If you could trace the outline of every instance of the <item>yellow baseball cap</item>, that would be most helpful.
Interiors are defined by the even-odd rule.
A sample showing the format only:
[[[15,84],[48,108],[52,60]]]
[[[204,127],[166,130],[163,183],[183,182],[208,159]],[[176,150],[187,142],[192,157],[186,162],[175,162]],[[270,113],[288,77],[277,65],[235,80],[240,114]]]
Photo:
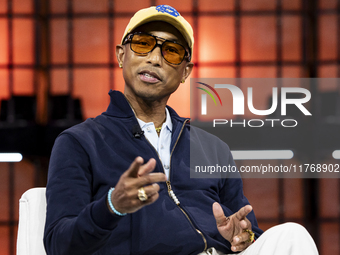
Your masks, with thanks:
[[[174,26],[182,34],[188,45],[190,49],[191,57],[192,58],[193,45],[194,43],[193,30],[191,26],[180,14],[176,9],[168,5],[159,5],[157,6],[153,6],[148,8],[142,9],[135,13],[133,17],[130,20],[127,26],[123,35],[121,43],[123,44],[125,37],[132,31],[139,26],[146,23],[153,21],[163,21],[168,23]]]

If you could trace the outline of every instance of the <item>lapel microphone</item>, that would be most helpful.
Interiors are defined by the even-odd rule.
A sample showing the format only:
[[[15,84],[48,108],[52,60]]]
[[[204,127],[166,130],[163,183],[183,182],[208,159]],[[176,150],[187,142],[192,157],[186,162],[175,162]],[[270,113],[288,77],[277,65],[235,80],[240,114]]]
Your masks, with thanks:
[[[133,126],[132,129],[133,136],[136,138],[141,138],[143,136],[144,132],[140,127],[139,124],[137,124]]]

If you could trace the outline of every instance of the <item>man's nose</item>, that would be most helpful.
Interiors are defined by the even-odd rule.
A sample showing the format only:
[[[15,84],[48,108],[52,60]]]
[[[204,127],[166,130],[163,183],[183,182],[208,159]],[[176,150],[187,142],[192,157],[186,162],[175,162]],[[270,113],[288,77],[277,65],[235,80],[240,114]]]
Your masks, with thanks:
[[[156,44],[155,48],[150,52],[148,53],[147,57],[147,61],[154,65],[162,65],[163,58],[162,55],[161,50],[161,46],[160,44]]]

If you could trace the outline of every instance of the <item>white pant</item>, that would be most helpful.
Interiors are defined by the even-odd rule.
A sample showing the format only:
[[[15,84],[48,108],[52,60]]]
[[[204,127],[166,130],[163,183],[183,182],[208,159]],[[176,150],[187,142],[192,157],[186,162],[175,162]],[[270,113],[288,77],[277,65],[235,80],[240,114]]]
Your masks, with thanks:
[[[304,227],[296,223],[286,223],[284,224],[278,225],[271,228],[266,231],[252,244],[245,250],[238,254],[243,255],[302,255],[306,254],[311,255],[319,255],[315,243],[310,235]],[[199,255],[207,254],[212,255],[222,255],[223,253],[216,251],[213,247],[204,252],[200,253]]]

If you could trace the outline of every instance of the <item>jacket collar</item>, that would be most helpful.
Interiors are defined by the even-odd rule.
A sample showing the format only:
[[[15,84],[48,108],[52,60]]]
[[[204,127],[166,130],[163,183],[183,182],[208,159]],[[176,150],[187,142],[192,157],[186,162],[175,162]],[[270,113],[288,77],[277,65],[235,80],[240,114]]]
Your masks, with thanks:
[[[134,113],[126,98],[122,92],[118,91],[110,90],[109,94],[110,96],[110,103],[105,113],[103,114],[108,115],[120,118],[128,118],[135,117]],[[175,111],[175,110],[168,106],[166,106],[169,111],[173,124],[175,124],[174,121],[184,122],[186,119],[179,116]]]
[[[105,113],[103,114],[109,115],[115,117],[124,118],[129,118],[134,116],[134,113],[124,95],[119,91],[110,90],[109,94],[110,96],[110,103]]]

